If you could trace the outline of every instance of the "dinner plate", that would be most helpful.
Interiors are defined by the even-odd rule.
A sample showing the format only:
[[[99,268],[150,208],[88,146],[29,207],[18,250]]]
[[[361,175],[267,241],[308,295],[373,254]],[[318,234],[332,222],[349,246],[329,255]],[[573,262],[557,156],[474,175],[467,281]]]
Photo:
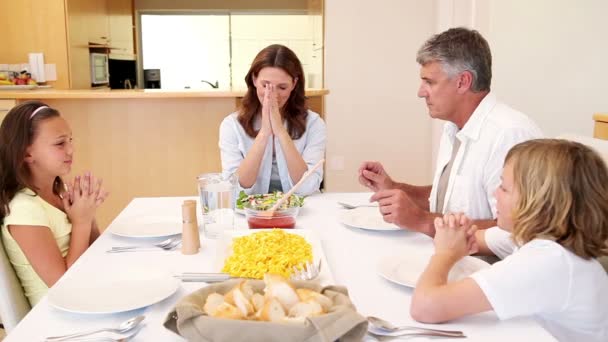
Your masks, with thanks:
[[[101,271],[93,275],[75,277],[63,279],[48,291],[48,300],[50,305],[64,311],[85,314],[109,314],[139,309],[159,302],[175,293],[180,285],[180,281],[167,272],[156,269],[129,269],[117,270],[109,268],[106,275]]]
[[[378,207],[360,207],[353,209],[343,210],[340,216],[340,222],[348,226],[356,228],[368,230],[389,231],[399,230],[402,229],[393,224],[384,221],[379,211]]]
[[[414,288],[420,276],[426,268],[431,255],[429,253],[409,252],[407,254],[393,255],[382,258],[378,264],[378,271],[381,276],[390,281],[408,287]],[[477,258],[469,256],[465,256],[464,258],[457,262],[448,274],[448,282],[460,280],[480,270],[491,266],[486,262]]]
[[[0,85],[0,90],[27,90],[34,89],[38,87],[37,85]]]
[[[318,280],[321,284],[326,285],[333,284],[333,279],[320,241],[314,231],[303,229],[284,229],[286,233],[299,235],[303,237],[311,244],[313,256],[313,261],[318,265],[320,260],[322,265]],[[273,229],[256,229],[252,230],[240,230],[224,231],[218,240],[217,245],[217,252],[215,264],[215,268],[217,272],[221,272],[225,261],[232,253],[232,242],[234,238],[250,235],[258,232],[269,231]]]
[[[133,217],[121,219],[113,223],[109,228],[111,233],[116,235],[125,237],[144,238],[164,237],[179,234],[182,232],[182,226],[180,218],[165,216],[139,216],[137,217]]]

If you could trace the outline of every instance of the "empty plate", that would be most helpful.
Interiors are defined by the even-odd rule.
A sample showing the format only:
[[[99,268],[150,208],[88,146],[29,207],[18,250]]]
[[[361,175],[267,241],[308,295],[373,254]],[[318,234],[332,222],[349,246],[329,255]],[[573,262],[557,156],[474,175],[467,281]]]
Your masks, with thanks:
[[[390,231],[402,229],[393,224],[385,222],[378,208],[379,207],[358,207],[358,208],[342,211],[340,218],[340,222],[351,227],[369,230]]]
[[[91,314],[105,314],[122,312],[142,308],[157,303],[170,296],[180,287],[180,281],[167,272],[150,269],[115,270],[110,274],[97,274],[93,277],[89,276],[75,277],[64,279],[49,290],[48,297],[49,303],[56,308],[69,312]]]
[[[392,282],[409,287],[414,288],[420,276],[425,269],[431,256],[429,253],[424,253],[411,251],[406,254],[388,256],[381,259],[378,265],[379,274],[386,279]],[[490,266],[487,262],[471,256],[466,256],[457,262],[448,274],[448,282],[455,281],[465,278],[474,273]]]
[[[181,218],[162,216],[142,216],[140,217],[133,217],[121,219],[113,222],[109,228],[110,232],[116,235],[127,237],[146,238],[162,237],[179,234],[182,232],[182,227]]]

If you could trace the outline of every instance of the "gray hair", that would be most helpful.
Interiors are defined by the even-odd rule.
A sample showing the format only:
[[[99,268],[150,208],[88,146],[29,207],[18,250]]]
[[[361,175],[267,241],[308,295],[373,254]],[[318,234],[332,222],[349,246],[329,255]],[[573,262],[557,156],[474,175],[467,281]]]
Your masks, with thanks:
[[[478,31],[460,27],[461,28],[452,28],[434,36],[427,40],[417,53],[416,61],[421,65],[425,65],[432,62],[439,62],[450,78],[464,71],[468,71],[472,74],[473,78],[471,89],[473,92],[490,91],[492,73],[491,68],[492,60],[490,48],[487,42]]]

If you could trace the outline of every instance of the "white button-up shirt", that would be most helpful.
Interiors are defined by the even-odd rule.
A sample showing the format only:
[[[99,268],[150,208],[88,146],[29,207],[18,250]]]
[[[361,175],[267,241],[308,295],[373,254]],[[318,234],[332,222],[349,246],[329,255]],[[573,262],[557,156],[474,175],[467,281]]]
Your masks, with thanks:
[[[430,212],[437,212],[437,187],[441,173],[451,157],[454,139],[459,139],[461,144],[453,163],[444,200],[444,209],[442,213],[457,212],[462,212],[473,219],[496,219],[496,200],[493,193],[499,185],[505,157],[510,148],[518,143],[528,140],[542,137],[542,132],[534,122],[524,114],[511,108],[497,100],[493,94],[489,93],[480,103],[460,132],[457,126],[451,122],[446,123],[441,137],[432,189],[429,200]]]
[[[221,153],[222,172],[230,174],[236,172],[246,155],[253,145],[255,138],[249,137],[237,118],[238,113],[232,113],[223,120],[220,126],[219,139],[219,146]],[[283,151],[278,138],[273,136],[268,139],[263,158],[261,162],[255,184],[250,188],[240,188],[248,194],[263,194],[268,193],[271,178],[273,157],[273,139],[278,170],[283,191],[287,192],[296,184],[291,178]],[[318,161],[324,158],[326,142],[326,127],[324,122],[316,112],[308,111],[306,122],[306,130],[300,138],[292,141],[310,170]],[[323,168],[318,168],[298,189],[296,193],[304,196],[319,190],[320,184],[323,178]],[[258,121],[255,126],[260,126]]]

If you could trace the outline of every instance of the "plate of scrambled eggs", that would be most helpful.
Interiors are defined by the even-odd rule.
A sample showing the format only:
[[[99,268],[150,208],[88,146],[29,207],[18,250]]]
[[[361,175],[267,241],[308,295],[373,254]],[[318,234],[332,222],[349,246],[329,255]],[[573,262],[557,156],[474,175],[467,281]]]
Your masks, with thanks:
[[[290,276],[294,267],[311,260],[317,265],[321,259],[323,264],[318,280],[323,284],[330,284],[333,280],[319,240],[313,231],[302,229],[291,229],[287,231],[282,229],[258,229],[254,230],[243,230],[225,231],[218,241],[216,267],[218,271],[230,274],[235,277],[262,279],[266,273],[278,274],[286,278]]]

